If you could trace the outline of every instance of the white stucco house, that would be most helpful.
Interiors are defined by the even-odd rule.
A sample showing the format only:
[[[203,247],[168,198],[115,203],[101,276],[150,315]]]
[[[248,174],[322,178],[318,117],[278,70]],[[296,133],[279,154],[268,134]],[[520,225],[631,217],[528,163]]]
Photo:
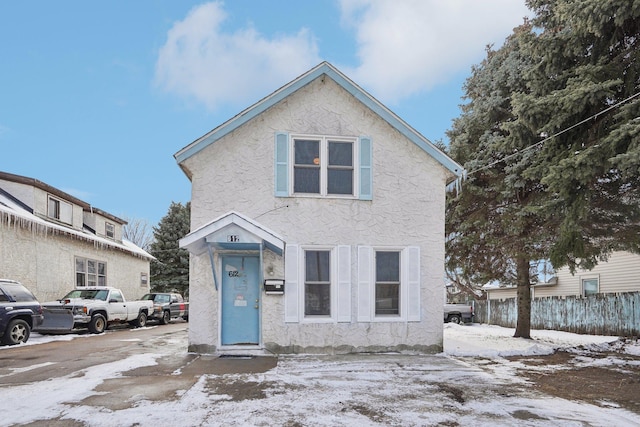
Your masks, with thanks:
[[[150,290],[149,278],[151,255],[134,244],[123,239],[123,228],[125,221],[41,181],[36,179],[0,171],[0,277],[20,281],[42,302],[60,298],[72,289],[98,285],[114,286],[121,289],[128,299],[137,299]]]
[[[444,263],[445,188],[462,176],[464,169],[328,62],[322,63],[175,153],[176,160],[192,184],[191,232],[179,241],[190,253],[190,304],[189,351],[204,353],[248,351],[279,353],[339,353],[392,351],[437,352],[442,350],[442,314]]]

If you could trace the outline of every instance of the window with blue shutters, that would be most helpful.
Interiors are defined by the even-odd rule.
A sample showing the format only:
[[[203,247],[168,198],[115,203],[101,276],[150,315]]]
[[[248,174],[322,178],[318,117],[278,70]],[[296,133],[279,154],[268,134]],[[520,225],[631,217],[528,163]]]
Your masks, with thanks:
[[[282,132],[278,132],[275,139],[275,195],[279,197],[316,197],[372,199],[372,156],[371,139],[367,137],[349,137],[306,135],[292,135]]]

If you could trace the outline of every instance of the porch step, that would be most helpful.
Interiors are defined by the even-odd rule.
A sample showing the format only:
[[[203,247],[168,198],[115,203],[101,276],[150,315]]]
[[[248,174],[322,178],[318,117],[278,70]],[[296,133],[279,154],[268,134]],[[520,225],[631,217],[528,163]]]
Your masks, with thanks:
[[[217,351],[218,357],[223,358],[242,358],[267,357],[276,357],[278,356],[266,350],[262,349],[248,349],[218,349]]]

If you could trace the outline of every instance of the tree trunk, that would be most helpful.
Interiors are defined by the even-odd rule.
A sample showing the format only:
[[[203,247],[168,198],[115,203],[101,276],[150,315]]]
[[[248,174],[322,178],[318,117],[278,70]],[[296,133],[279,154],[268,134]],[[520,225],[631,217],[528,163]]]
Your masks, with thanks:
[[[514,337],[517,337],[530,339],[531,298],[530,283],[530,267],[529,260],[522,256],[518,256],[517,261],[517,322]]]

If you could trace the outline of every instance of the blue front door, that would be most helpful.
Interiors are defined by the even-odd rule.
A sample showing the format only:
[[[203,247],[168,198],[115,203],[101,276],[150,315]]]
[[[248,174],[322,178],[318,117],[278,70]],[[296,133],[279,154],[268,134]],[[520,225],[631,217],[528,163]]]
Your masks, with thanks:
[[[255,345],[259,344],[259,310],[260,298],[259,275],[259,256],[247,256],[229,255],[222,257],[222,289],[221,324],[221,345]]]

